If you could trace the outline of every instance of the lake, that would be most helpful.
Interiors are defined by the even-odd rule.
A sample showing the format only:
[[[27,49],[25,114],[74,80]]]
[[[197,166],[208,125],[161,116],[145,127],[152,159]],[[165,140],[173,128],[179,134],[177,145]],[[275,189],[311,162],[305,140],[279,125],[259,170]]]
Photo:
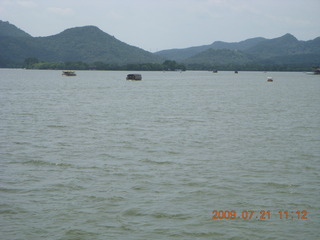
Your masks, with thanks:
[[[320,76],[297,72],[221,72],[215,73],[203,71],[171,72],[141,72],[143,81],[125,81],[126,75],[132,72],[118,71],[77,71],[77,77],[64,77],[61,71],[53,71],[0,69],[0,226],[1,240],[72,239],[182,239],[318,239],[320,235]],[[267,77],[272,77],[274,82],[267,82]]]

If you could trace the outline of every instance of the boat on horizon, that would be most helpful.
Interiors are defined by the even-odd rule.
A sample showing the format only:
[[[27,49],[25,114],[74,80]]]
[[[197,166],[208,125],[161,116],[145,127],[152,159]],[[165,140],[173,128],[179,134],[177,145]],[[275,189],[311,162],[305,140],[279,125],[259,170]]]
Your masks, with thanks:
[[[71,70],[63,70],[62,73],[62,75],[67,76],[76,76],[76,75],[75,71]]]
[[[316,68],[313,73],[313,74],[318,75],[320,74],[320,67],[318,68]]]
[[[142,78],[141,74],[128,74],[126,78],[126,80],[138,81],[142,80]]]
[[[316,68],[314,68],[313,72],[307,72],[307,74],[312,75],[320,75],[320,67]]]

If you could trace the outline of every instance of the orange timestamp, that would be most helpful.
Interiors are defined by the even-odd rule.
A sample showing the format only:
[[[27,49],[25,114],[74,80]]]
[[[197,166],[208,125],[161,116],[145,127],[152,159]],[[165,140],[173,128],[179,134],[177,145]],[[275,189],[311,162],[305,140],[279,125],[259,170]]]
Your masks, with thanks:
[[[308,219],[307,214],[309,213],[305,210],[291,211],[280,211],[273,213],[269,210],[263,210],[259,211],[249,210],[240,211],[230,210],[232,211],[226,210],[216,210],[212,211],[213,215],[212,214],[212,219],[259,219],[263,220],[267,219],[271,219],[271,216],[275,216],[276,218],[283,219]]]

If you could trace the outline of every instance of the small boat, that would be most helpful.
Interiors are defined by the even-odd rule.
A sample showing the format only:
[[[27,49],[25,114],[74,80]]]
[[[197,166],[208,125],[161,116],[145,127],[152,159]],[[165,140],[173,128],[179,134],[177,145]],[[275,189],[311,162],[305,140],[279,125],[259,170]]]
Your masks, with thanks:
[[[306,72],[306,74],[313,75],[320,75],[320,67],[318,68],[314,68],[313,72]]]
[[[142,80],[142,78],[141,74],[128,74],[126,78],[126,80],[138,81]]]
[[[237,70],[233,73],[237,74],[239,72]]]
[[[272,77],[268,77],[267,80],[267,82],[273,82],[273,81]]]
[[[63,70],[62,75],[67,76],[76,76],[76,75],[75,71],[71,70]]]
[[[313,73],[314,74],[316,75],[320,75],[320,68],[318,68],[314,70]]]

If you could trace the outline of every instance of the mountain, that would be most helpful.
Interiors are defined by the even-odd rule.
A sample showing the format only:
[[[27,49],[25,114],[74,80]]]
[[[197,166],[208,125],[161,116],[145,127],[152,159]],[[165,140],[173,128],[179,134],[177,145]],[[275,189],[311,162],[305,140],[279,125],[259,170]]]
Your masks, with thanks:
[[[32,36],[22,30],[13,25],[8,22],[5,22],[0,20],[0,37],[5,37],[3,36],[10,37],[30,37]]]
[[[217,41],[207,45],[198,46],[182,49],[173,49],[165,50],[155,53],[151,53],[139,48],[127,44],[102,31],[97,27],[93,26],[73,27],[53,36],[43,37],[33,37],[27,33],[8,22],[0,21],[0,67],[21,67],[26,59],[36,62],[39,61],[60,63],[63,62],[81,62],[94,65],[99,69],[105,69],[107,65],[116,65],[121,66],[129,64],[134,68],[136,64],[145,64],[144,69],[162,69],[163,68],[176,69],[167,65],[163,66],[156,66],[165,61],[171,66],[177,66],[182,64],[186,64],[188,69],[211,69],[219,67],[219,69],[242,69],[255,70],[262,69],[305,70],[320,64],[320,37],[309,41],[300,41],[289,33],[277,38],[267,39],[261,37],[253,38],[238,42],[227,42]]]
[[[212,49],[212,48],[197,54],[185,60],[184,63],[189,64],[199,64],[204,65],[213,66],[234,65],[247,64],[253,61],[253,58],[247,55],[240,51],[227,49]]]
[[[215,42],[210,45],[206,45],[182,49],[176,49],[166,50],[155,53],[160,56],[173,60],[179,61],[190,66],[194,69],[212,68],[221,67],[225,69],[248,66],[257,66],[254,68],[262,68],[276,65],[287,66],[297,69],[306,69],[320,64],[320,37],[309,41],[300,41],[292,35],[288,33],[280,37],[272,39],[258,38],[252,38],[244,41],[232,43],[223,42],[219,41]]]
[[[27,58],[37,58],[43,61],[59,61],[63,62],[70,61],[82,61],[88,63],[98,62],[100,61],[105,63],[114,64],[143,63],[159,63],[163,61],[162,58],[137,47],[131,46],[118,40],[112,36],[106,33],[94,26],[75,27],[64,31],[56,35],[45,37],[32,37],[27,34],[23,34],[22,30],[15,29],[12,25],[6,22],[1,22],[0,26],[0,63],[5,61],[21,63]]]
[[[33,42],[33,38],[27,33],[13,25],[8,22],[0,21],[0,67],[9,67],[17,65],[17,56],[23,57],[32,55],[36,52],[38,48]],[[21,62],[23,61],[21,58]]]
[[[316,66],[320,64],[320,39],[319,37],[313,40],[307,41],[300,41],[296,39],[292,34],[286,34],[281,37],[268,40],[260,43],[244,51],[244,53],[250,56],[255,58],[260,64],[269,65],[285,65]]]
[[[90,63],[91,62],[101,61],[105,63],[119,64],[132,63],[150,63],[159,62],[161,58],[137,47],[131,46],[118,40],[94,26],[86,26],[84,27],[79,27],[68,29],[59,34],[48,37],[36,39],[43,48],[46,48],[57,53],[54,55],[49,54],[41,57],[50,61],[81,61]]]
[[[300,53],[304,50],[302,46],[303,44],[296,39],[293,35],[289,34],[285,34],[285,35],[281,37],[268,40],[260,43],[248,49],[247,49],[246,53],[251,54],[249,55],[259,56],[262,58],[268,58],[276,56],[280,56],[289,55]]]
[[[178,61],[182,61],[197,54],[207,50],[210,49],[224,49],[239,50],[243,50],[248,49],[266,40],[267,39],[260,37],[256,37],[258,38],[253,38],[238,42],[231,43],[219,41],[213,42],[213,43],[209,45],[197,46],[188,48],[180,49],[175,49],[163,50],[155,53],[155,54],[167,59]]]

